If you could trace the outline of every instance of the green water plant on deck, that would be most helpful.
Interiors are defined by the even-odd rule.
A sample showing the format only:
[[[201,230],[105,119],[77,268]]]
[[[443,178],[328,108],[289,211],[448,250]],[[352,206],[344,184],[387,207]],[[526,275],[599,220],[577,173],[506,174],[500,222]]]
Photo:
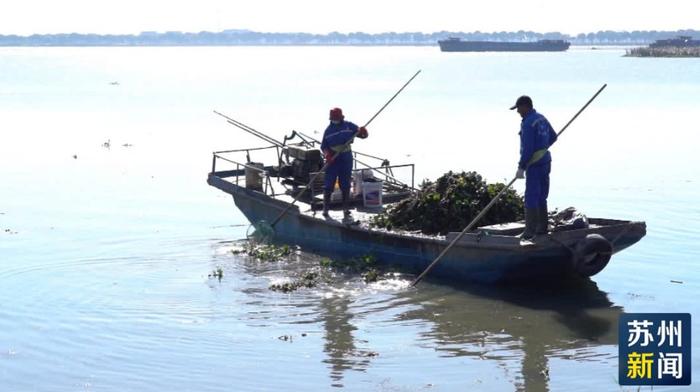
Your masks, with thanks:
[[[425,234],[445,234],[451,231],[460,231],[469,224],[494,197],[506,186],[502,183],[487,184],[480,175],[474,171],[457,173],[450,171],[433,182],[427,180],[422,183],[419,191],[415,195],[396,204],[383,213],[377,215],[373,218],[372,225],[390,230],[395,229],[411,231],[419,231]],[[480,225],[487,225],[517,221],[523,219],[523,198],[514,189],[508,189],[501,198],[480,221]]]

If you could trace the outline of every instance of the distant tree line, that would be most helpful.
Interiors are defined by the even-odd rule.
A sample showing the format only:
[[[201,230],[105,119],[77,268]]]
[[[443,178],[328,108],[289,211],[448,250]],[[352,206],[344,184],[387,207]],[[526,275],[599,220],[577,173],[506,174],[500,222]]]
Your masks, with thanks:
[[[246,45],[406,45],[411,46],[436,45],[438,40],[455,37],[467,40],[512,41],[528,42],[543,39],[564,39],[575,45],[627,45],[648,44],[660,39],[667,39],[682,35],[690,36],[700,40],[700,31],[694,30],[660,31],[601,31],[593,33],[583,33],[573,36],[556,32],[542,33],[521,30],[516,32],[455,32],[443,31],[431,33],[411,32],[396,33],[392,32],[373,34],[359,32],[346,34],[335,32],[327,34],[295,33],[270,33],[245,30],[227,30],[220,32],[209,32],[203,31],[198,33],[171,31],[162,33],[154,32],[143,32],[137,35],[106,35],[73,33],[69,34],[38,34],[26,36],[12,35],[0,35],[0,46],[169,46]]]

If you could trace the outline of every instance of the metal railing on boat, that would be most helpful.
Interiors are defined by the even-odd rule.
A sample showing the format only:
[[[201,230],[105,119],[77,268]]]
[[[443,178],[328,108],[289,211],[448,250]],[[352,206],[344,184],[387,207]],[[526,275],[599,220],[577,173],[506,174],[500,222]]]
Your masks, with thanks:
[[[265,178],[263,192],[274,197],[276,196],[275,189],[270,178],[276,177],[280,183],[282,177],[278,173],[272,174],[265,167],[261,168],[253,164],[256,161],[251,159],[251,153],[261,153],[265,151],[274,151],[278,164],[283,163],[282,159],[283,153],[279,152],[282,147],[273,145],[274,146],[247,148],[216,151],[212,153],[212,164],[211,173],[217,174],[221,177],[233,177],[232,182],[239,186],[240,177],[244,175],[246,169],[257,172]],[[388,160],[363,153],[353,151],[354,165],[353,164],[355,176],[365,170],[369,170],[373,173],[378,173],[377,178],[381,180],[387,188],[392,190],[417,191],[415,187],[415,164],[407,164],[391,165]],[[396,169],[403,169],[410,168],[410,185],[406,182],[399,180],[393,171]],[[236,166],[234,170],[217,171],[217,162],[220,160]],[[355,159],[357,155],[366,157],[377,160],[382,162],[377,166],[373,166]],[[231,156],[245,154],[245,163],[238,159],[235,159]],[[312,189],[311,197],[315,196]],[[358,168],[358,164],[362,165],[362,168]]]

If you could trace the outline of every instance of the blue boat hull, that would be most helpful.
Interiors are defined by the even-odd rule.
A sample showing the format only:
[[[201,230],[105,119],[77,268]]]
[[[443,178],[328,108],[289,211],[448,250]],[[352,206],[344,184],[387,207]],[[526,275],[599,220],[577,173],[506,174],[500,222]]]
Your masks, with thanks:
[[[619,229],[607,233],[605,228],[589,230],[576,230],[581,233],[566,233],[555,243],[550,241],[540,244],[521,245],[515,237],[481,238],[476,234],[467,233],[464,240],[457,243],[430,272],[427,278],[465,282],[495,283],[499,282],[549,279],[574,274],[573,256],[570,247],[589,233],[600,233],[613,243],[613,252],[619,251],[638,241],[645,233],[645,225],[638,221],[636,226],[627,226],[626,232]],[[304,250],[330,257],[344,259],[372,255],[382,265],[394,267],[408,273],[421,273],[450,242],[443,237],[431,237],[383,231],[319,218],[301,213],[297,206],[293,207],[275,224],[273,242],[299,245]],[[236,205],[251,223],[263,221],[273,222],[289,204],[259,192],[236,185],[210,174],[209,184],[232,195]]]

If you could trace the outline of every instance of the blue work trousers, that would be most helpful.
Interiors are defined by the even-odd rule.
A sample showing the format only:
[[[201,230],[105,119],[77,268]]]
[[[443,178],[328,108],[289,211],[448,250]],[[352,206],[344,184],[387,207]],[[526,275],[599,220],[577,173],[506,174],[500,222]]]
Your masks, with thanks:
[[[341,189],[342,190],[348,190],[349,192],[353,160],[351,152],[343,152],[336,157],[330,165],[326,168],[324,182],[324,190],[328,192],[333,190],[337,178]]]
[[[549,189],[549,176],[551,169],[551,161],[543,164],[528,167],[526,171],[526,188],[524,198],[524,202],[525,208],[531,209],[538,208],[546,208]]]

